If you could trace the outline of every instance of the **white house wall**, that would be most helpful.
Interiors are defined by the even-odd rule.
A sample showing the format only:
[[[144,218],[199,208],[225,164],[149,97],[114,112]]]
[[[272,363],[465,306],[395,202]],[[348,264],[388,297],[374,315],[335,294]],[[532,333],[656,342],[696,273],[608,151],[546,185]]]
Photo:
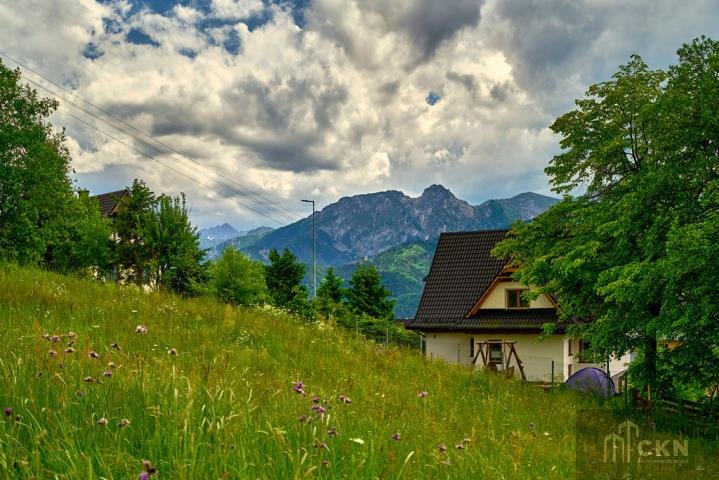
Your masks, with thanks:
[[[478,343],[493,340],[516,342],[515,349],[519,358],[523,363],[526,377],[528,381],[550,381],[552,377],[552,362],[554,362],[554,381],[564,381],[570,376],[570,364],[572,373],[586,367],[594,366],[606,370],[606,364],[578,363],[578,340],[573,340],[572,350],[573,354],[569,356],[569,340],[558,334],[549,336],[540,342],[537,334],[524,334],[502,333],[491,334],[481,333],[440,332],[436,333],[427,332],[425,339],[426,356],[464,365],[471,365],[475,357],[470,355],[470,339],[474,340],[475,345],[474,354],[478,351]],[[615,375],[626,370],[631,357],[627,354],[620,358],[610,358],[610,374]],[[510,366],[515,366],[515,374],[520,375],[513,357]],[[504,355],[505,359],[508,353],[505,349]],[[481,368],[481,356],[478,363]]]

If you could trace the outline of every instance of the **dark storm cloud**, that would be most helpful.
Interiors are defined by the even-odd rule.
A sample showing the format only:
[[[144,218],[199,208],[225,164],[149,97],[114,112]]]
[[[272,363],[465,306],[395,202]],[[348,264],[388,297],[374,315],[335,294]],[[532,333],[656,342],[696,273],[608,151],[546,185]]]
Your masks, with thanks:
[[[268,81],[262,81],[252,75],[239,80],[222,93],[223,108],[219,110],[204,97],[179,98],[175,95],[159,96],[153,101],[140,104],[117,102],[105,106],[118,116],[131,121],[149,116],[151,135],[156,136],[183,135],[218,141],[225,145],[235,146],[254,152],[256,159],[256,166],[296,172],[337,169],[340,165],[339,154],[332,160],[317,152],[332,128],[349,96],[345,86],[329,82],[319,85],[300,78],[292,77],[284,79],[276,77]]]
[[[363,15],[381,18],[382,33],[397,32],[403,34],[416,53],[415,58],[407,59],[407,66],[412,67],[430,60],[436,53],[442,43],[451,39],[462,29],[477,27],[480,17],[481,0],[418,0],[405,7],[396,3],[382,0],[374,1],[355,1],[358,9],[362,11]],[[307,15],[309,28],[318,31],[341,47],[353,61],[366,67],[377,67],[366,44],[364,36],[367,32],[354,30],[358,26],[346,20],[345,15],[349,7],[345,4],[332,4],[328,5],[318,2],[312,6]]]
[[[420,54],[419,61],[421,63],[433,57],[439,47],[443,42],[452,38],[456,33],[465,28],[477,26],[480,18],[480,9],[482,2],[477,0],[449,0],[443,1],[426,0],[415,2],[404,17],[402,23],[409,35],[413,45],[417,48]]]

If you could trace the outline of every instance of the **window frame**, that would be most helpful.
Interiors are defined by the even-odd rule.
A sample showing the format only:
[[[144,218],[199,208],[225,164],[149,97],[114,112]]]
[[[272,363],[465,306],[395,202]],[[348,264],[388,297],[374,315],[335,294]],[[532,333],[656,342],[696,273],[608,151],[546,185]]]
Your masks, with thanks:
[[[530,301],[526,300],[522,297],[522,293],[529,289],[523,288],[506,288],[505,291],[505,304],[507,309],[517,310],[530,308]],[[516,303],[517,301],[517,306],[510,306],[510,297],[515,297]],[[521,304],[526,301],[525,305]]]

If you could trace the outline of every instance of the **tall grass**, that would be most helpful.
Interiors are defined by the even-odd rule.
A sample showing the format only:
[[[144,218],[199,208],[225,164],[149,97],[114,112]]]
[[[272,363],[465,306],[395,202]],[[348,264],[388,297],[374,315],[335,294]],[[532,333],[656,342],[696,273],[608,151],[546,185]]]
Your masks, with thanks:
[[[0,264],[0,408],[12,408],[11,415],[0,414],[0,476],[7,478],[136,478],[142,470],[141,460],[151,460],[162,478],[185,479],[226,478],[464,478],[571,478],[574,468],[574,416],[577,409],[596,406],[592,400],[564,391],[543,392],[532,386],[423,358],[416,351],[366,342],[330,325],[304,325],[273,309],[236,309],[208,299],[184,300],[166,294],[138,292],[134,287],[103,284]],[[71,341],[70,332],[75,332],[74,353],[63,353]],[[293,390],[295,381],[304,382],[304,395]],[[319,416],[311,406],[320,404],[327,412]],[[136,333],[137,325],[146,325],[147,333]],[[312,416],[312,422],[299,422],[301,415]],[[42,337],[59,336],[57,343]],[[352,403],[341,402],[340,395],[348,397]]]

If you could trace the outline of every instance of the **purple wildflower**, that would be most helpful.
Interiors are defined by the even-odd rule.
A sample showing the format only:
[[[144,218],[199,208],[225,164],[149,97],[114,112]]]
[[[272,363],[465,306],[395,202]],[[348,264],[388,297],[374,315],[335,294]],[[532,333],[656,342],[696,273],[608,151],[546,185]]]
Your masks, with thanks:
[[[305,387],[304,383],[300,381],[297,381],[293,383],[293,389],[296,393],[301,394],[305,394],[304,387]]]
[[[48,350],[50,351],[48,352],[51,357],[54,358],[57,356],[57,351],[50,349],[52,350]]]
[[[96,359],[100,357],[99,356],[96,351],[90,351],[88,354],[89,357],[92,358]]]
[[[339,399],[342,403],[349,404],[353,403],[352,402],[352,400],[350,398],[340,394]]]
[[[143,460],[142,462],[144,470],[147,472],[151,475],[157,473],[157,470],[149,460]]]
[[[9,417],[10,416],[12,415],[13,411],[11,407],[8,407],[4,409],[4,414]]]
[[[141,472],[138,478],[140,479],[138,480],[149,480],[150,476],[150,474],[149,473],[145,471],[146,472]]]
[[[148,332],[148,328],[144,325],[138,325],[135,330],[135,333],[144,334],[145,334]]]
[[[317,396],[313,396],[312,398],[312,402],[317,403],[317,404],[320,403],[320,398]]]
[[[60,337],[56,335],[53,335],[50,339],[51,342],[56,343],[60,341]]]
[[[339,434],[339,433],[336,428],[337,427],[332,427],[331,429],[327,431],[327,435],[330,436],[338,436]]]
[[[322,405],[316,404],[311,407],[311,409],[316,413],[322,415],[326,413],[326,410]]]
[[[64,350],[64,353],[69,354],[71,354],[75,352],[75,351],[72,347],[68,347],[68,348]]]
[[[437,447],[439,451],[440,452],[442,453],[447,451],[447,448],[445,444],[441,443]]]
[[[107,378],[111,377],[113,375],[112,371],[107,370],[103,372],[103,376]]]
[[[418,398],[426,398],[428,396],[428,392],[426,391],[421,391],[417,394]]]
[[[395,441],[399,442],[400,440],[401,442],[401,435],[399,433],[395,432],[392,436],[391,438]]]

